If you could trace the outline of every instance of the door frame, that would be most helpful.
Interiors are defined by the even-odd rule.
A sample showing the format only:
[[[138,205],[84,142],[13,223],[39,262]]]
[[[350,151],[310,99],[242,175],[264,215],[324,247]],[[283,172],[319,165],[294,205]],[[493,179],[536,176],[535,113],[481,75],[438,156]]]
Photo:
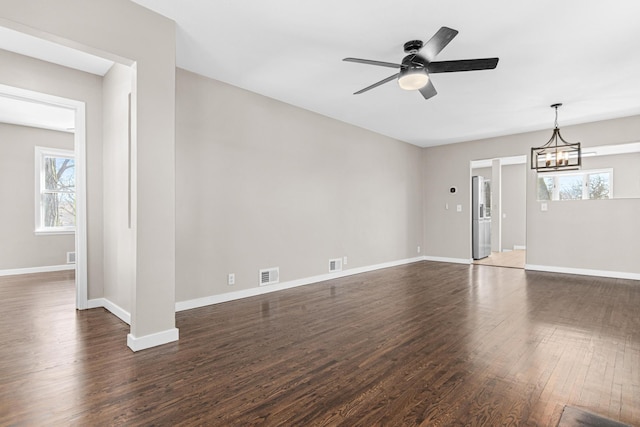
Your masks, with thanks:
[[[86,183],[86,111],[85,102],[0,84],[0,91],[1,95],[32,102],[36,102],[74,110],[75,116],[74,146],[76,177],[76,220],[75,243],[76,258],[75,269],[76,309],[83,310],[88,308],[87,228]]]

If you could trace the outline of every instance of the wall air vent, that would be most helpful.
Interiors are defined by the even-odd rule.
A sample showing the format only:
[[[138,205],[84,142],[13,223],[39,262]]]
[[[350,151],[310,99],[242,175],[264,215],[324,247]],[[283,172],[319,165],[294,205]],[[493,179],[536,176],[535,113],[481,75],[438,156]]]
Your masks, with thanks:
[[[278,283],[279,279],[279,267],[274,267],[276,268],[260,269],[260,275],[259,282],[260,286],[273,284]]]
[[[75,264],[76,262],[76,253],[74,252],[67,252],[67,264]]]
[[[342,271],[342,260],[343,259],[339,258],[337,259],[333,259],[329,260],[329,271],[331,272]]]

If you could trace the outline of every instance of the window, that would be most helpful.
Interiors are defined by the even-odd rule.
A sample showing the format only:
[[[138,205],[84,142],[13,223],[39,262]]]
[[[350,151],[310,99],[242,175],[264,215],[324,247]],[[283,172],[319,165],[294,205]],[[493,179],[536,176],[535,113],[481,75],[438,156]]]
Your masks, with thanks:
[[[35,223],[35,234],[73,233],[75,229],[75,214],[76,210],[75,199],[75,165],[74,152],[69,150],[54,149],[39,147],[35,147],[36,210]]]
[[[547,173],[538,176],[538,200],[575,200],[598,199],[608,199],[613,197],[613,169],[602,169],[600,170],[589,170],[553,173]]]

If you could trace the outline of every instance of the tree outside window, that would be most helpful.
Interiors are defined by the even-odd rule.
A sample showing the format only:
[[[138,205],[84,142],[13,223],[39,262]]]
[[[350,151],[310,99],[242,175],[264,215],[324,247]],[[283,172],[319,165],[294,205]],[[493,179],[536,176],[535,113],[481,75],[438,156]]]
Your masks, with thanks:
[[[613,189],[613,169],[606,169],[604,170],[589,170],[555,173],[547,173],[538,177],[538,200],[575,200],[598,199],[608,199],[612,197]]]
[[[73,151],[52,149],[36,147],[37,184],[36,233],[48,233],[71,232],[75,230],[76,206],[75,201],[75,161]]]

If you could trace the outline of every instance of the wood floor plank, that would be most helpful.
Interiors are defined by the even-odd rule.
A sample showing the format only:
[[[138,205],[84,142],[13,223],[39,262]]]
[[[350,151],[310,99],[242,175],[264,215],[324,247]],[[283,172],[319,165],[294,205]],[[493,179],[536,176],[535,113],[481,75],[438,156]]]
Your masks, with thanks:
[[[421,262],[177,313],[180,341],[133,354],[126,346],[127,325],[103,309],[75,311],[73,278],[68,272],[0,277],[0,322],[0,425],[68,425],[361,426],[384,425],[395,426],[506,425],[556,426],[565,405],[580,407],[628,424],[640,426],[640,285],[638,281],[565,275],[484,266]]]

